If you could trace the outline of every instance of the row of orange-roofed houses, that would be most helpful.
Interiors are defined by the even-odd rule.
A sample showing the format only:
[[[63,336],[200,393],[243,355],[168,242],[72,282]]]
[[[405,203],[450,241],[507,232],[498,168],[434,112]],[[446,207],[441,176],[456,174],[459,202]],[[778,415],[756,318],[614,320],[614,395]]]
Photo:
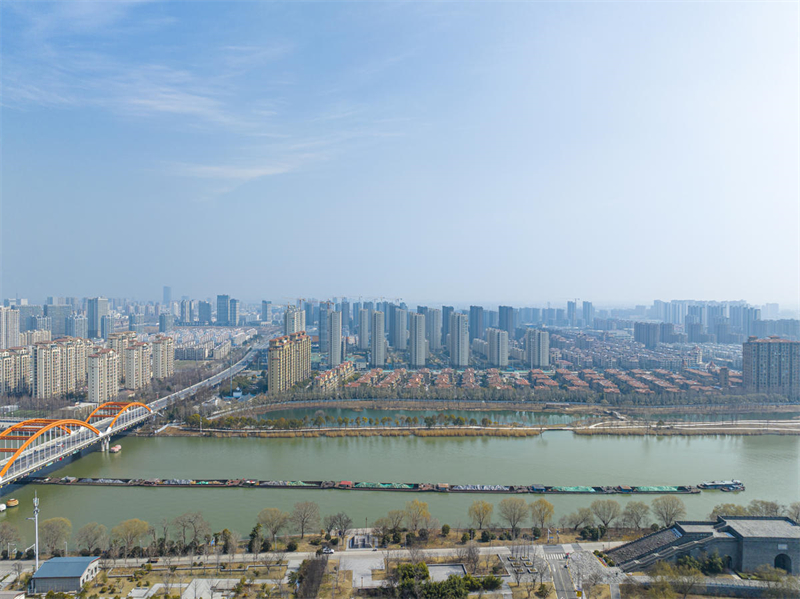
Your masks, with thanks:
[[[680,373],[662,369],[649,370],[637,369],[626,370],[608,369],[603,371],[587,368],[579,370],[565,368],[560,364],[554,371],[546,372],[540,369],[525,371],[504,371],[494,368],[481,371],[470,368],[460,372],[449,367],[436,372],[426,368],[415,370],[400,369],[390,370],[375,368],[365,372],[355,381],[346,383],[346,387],[359,387],[423,389],[429,386],[438,389],[475,389],[483,387],[498,390],[511,390],[517,388],[530,388],[534,390],[542,390],[562,388],[571,391],[591,391],[602,394],[638,393],[642,394],[695,392],[708,393],[718,391],[717,372],[712,374],[701,370],[688,369]],[[339,373],[338,378],[333,370],[322,373],[317,377],[319,388],[330,388],[352,377],[353,371],[350,365],[347,373]],[[730,381],[730,385],[742,384],[739,373],[728,374],[726,369],[722,369]]]
[[[352,361],[346,361],[341,364],[329,370],[320,373],[315,377],[314,382],[315,387],[325,390],[330,390],[336,388],[342,384],[353,375],[355,371]]]

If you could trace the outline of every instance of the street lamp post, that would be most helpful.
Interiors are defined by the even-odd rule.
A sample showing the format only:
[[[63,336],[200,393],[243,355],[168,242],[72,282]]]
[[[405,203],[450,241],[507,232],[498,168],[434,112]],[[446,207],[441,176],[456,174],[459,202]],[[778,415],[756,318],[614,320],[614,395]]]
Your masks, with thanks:
[[[36,492],[33,500],[34,508],[33,512],[35,517],[31,518],[27,518],[27,520],[33,520],[35,523],[35,543],[34,547],[35,551],[35,571],[38,571],[39,567],[39,531],[38,526],[39,504],[39,500]]]

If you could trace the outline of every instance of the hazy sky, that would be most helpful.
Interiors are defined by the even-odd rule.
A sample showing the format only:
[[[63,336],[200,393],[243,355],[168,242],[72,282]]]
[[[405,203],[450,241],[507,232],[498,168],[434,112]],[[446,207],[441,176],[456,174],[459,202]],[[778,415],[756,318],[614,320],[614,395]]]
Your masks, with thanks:
[[[682,298],[797,302],[800,277],[798,3],[652,2],[581,3],[273,2],[4,2],[2,11],[2,293],[40,300],[46,295],[103,295],[158,299],[163,285],[172,285],[174,297],[226,293],[247,300],[340,295],[398,297],[414,301],[507,302],[518,305],[578,298],[602,302]]]

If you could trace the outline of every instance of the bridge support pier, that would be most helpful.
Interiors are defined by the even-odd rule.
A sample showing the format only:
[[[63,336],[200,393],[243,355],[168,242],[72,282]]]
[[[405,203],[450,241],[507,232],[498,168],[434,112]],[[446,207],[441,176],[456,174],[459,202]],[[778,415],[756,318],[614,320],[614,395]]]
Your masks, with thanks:
[[[110,439],[109,437],[105,437],[101,442],[101,451],[106,452],[108,452],[110,448]]]

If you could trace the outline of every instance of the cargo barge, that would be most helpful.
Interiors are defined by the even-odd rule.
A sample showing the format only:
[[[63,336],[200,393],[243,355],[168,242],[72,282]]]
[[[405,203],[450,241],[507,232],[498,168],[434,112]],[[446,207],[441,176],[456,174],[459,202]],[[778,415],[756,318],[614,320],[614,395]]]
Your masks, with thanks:
[[[523,485],[499,485],[477,484],[360,482],[343,480],[335,481],[282,481],[247,479],[210,479],[206,480],[180,479],[134,479],[55,477],[29,477],[26,482],[34,484],[113,487],[196,488],[235,488],[343,490],[352,491],[364,490],[370,491],[418,492],[502,494],[590,494],[594,495],[615,494],[695,494],[705,490],[744,491],[744,486],[739,480],[736,487],[726,483],[725,487],[710,486],[707,482],[697,485],[651,486],[616,485],[610,486],[555,486],[535,484]]]

